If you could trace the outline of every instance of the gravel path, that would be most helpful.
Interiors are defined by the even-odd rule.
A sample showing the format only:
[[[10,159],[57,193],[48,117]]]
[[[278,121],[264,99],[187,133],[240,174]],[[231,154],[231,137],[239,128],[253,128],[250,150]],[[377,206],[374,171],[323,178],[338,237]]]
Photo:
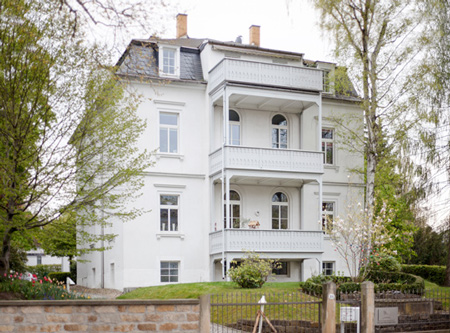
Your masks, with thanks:
[[[70,290],[79,294],[86,296],[90,296],[90,298],[95,299],[114,299],[123,294],[124,293],[120,291],[115,289],[89,288],[77,285],[70,286]]]

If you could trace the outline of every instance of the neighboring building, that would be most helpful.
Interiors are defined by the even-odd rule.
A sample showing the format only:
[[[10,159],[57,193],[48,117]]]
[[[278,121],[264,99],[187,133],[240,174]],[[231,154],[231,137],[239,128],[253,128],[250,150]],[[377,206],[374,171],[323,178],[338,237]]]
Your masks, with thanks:
[[[61,272],[66,272],[70,271],[69,262],[67,257],[56,257],[45,254],[43,249],[39,247],[29,251],[27,251],[27,261],[26,266],[47,265],[61,265]]]
[[[146,172],[144,193],[138,204],[152,211],[129,223],[115,223],[109,231],[118,235],[111,250],[87,255],[83,258],[89,261],[78,266],[78,283],[86,286],[123,289],[177,282],[219,281],[223,279],[222,261],[228,269],[231,261],[243,258],[246,251],[255,251],[266,257],[280,259],[283,267],[275,272],[279,281],[302,281],[314,274],[347,270],[323,232],[325,217],[344,213],[350,187],[348,179],[349,170],[363,167],[363,156],[339,148],[340,130],[329,117],[352,117],[351,130],[362,131],[362,111],[355,96],[338,96],[327,78],[335,71],[335,63],[305,61],[303,54],[269,49],[260,47],[258,26],[250,26],[250,45],[245,44],[187,37],[186,15],[178,15],[176,39],[133,40],[119,61],[118,74],[145,97],[138,111],[148,124],[146,132],[140,140],[142,147],[155,151],[155,166]],[[363,191],[363,183],[353,181],[352,186],[360,195]]]

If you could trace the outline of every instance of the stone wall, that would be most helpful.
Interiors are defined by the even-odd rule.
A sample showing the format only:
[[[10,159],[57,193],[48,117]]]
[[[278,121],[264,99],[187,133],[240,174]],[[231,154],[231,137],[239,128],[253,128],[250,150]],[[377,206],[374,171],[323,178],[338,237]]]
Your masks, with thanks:
[[[202,316],[208,317],[203,323],[209,323],[209,309],[202,306],[205,302],[193,299],[194,300],[79,300],[57,301],[0,301],[0,332],[123,332],[183,332],[187,333],[200,332],[209,332],[209,327],[204,324],[201,328]],[[203,314],[200,308],[204,308]]]

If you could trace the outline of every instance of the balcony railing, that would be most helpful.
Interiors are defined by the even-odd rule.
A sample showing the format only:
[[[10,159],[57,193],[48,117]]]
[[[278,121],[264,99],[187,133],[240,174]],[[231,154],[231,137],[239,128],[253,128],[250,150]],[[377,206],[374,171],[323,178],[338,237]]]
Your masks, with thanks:
[[[283,149],[261,148],[238,146],[225,146],[224,157],[225,155],[224,164],[225,169],[241,169],[252,170],[275,171],[310,173],[323,173],[323,153],[321,152],[294,150]],[[210,154],[210,176],[220,171],[222,167],[222,148],[221,148]]]
[[[244,252],[248,251],[263,252],[309,253],[319,253],[323,252],[323,231],[285,230],[264,230],[242,229],[225,229],[225,243],[224,252]],[[223,246],[223,238],[222,231],[217,231],[210,234],[210,254],[216,254],[222,252]]]
[[[290,66],[281,64],[258,62],[236,59],[225,58],[215,66],[209,73],[209,91],[213,90],[224,81],[230,81],[242,83],[291,88],[315,91],[323,91],[323,84],[322,71],[317,69]]]

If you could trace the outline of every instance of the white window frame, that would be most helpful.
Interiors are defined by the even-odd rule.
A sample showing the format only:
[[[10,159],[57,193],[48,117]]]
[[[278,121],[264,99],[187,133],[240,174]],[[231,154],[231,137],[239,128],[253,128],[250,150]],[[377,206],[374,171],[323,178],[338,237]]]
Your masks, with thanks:
[[[329,276],[334,274],[336,270],[335,263],[334,261],[323,261],[322,264],[322,274],[325,275]],[[330,267],[325,267],[329,265],[331,265],[331,274],[328,274],[330,269]]]
[[[289,149],[289,123],[288,119],[285,114],[277,113],[272,116],[270,120],[271,121],[271,132],[272,148],[277,149]],[[273,122],[273,118],[277,116],[278,115],[282,116],[284,117],[286,121],[286,125],[274,125],[272,122]],[[280,141],[281,143],[280,136],[280,130],[282,130],[283,129],[287,130],[286,131],[286,147],[280,147]],[[276,129],[278,130],[277,141],[277,143],[278,147],[273,147],[274,144],[273,139],[273,130]]]
[[[324,165],[328,165],[331,166],[335,165],[336,159],[335,138],[335,128],[323,127],[321,130],[321,139],[322,143],[321,145],[321,149],[324,154],[324,160],[323,158]],[[326,149],[328,144],[331,144],[332,150],[331,163],[327,160],[327,156]],[[323,132],[324,130],[331,131],[332,133],[332,139],[326,138],[323,137]]]
[[[331,71],[323,69],[322,72],[322,79],[323,89],[323,93],[328,94],[332,94],[333,92],[333,84],[330,80]]]
[[[231,200],[231,198],[229,202],[230,214],[230,224],[227,229],[237,229],[241,228],[241,222],[239,222],[239,227],[234,227],[233,219],[235,218],[233,215],[233,207],[235,206],[239,206],[239,211],[240,217],[239,215],[239,220],[242,220],[242,197],[239,191],[238,191],[234,189],[230,189],[229,193],[230,192],[234,191],[235,192],[239,195],[239,200]],[[226,224],[226,199],[224,196],[224,227]]]
[[[277,191],[272,194],[271,199],[271,216],[270,225],[272,230],[289,230],[290,228],[290,219],[289,204],[290,200],[288,195],[283,191]],[[273,228],[273,221],[272,208],[275,204],[276,205],[280,208],[279,210],[279,214],[280,216],[281,212],[281,206],[286,206],[287,208],[287,222],[286,229],[282,229],[281,226],[281,217],[279,216],[278,218],[278,228],[276,229]],[[285,195],[288,201],[284,202],[274,202],[273,200],[273,196],[277,193],[281,193]]]
[[[234,110],[235,109],[231,110],[231,109],[228,111],[234,111],[239,117],[239,121],[235,121],[229,120],[229,129],[228,127],[229,135],[229,143],[230,145],[239,146],[241,145],[242,138],[241,127],[241,116],[238,111]],[[239,128],[239,142],[236,144],[233,143],[233,135],[232,126],[238,126]]]
[[[278,273],[276,269],[272,269],[272,275],[277,276],[283,277],[288,277],[290,276],[290,272],[291,262],[287,261],[279,261],[281,265],[282,263],[286,264],[286,274],[276,274]]]
[[[178,233],[180,230],[180,194],[172,193],[159,193],[159,231],[161,232],[172,233]],[[164,196],[172,196],[177,197],[177,205],[167,205],[161,204],[161,197]],[[161,210],[163,209],[167,209],[168,211],[168,222],[167,230],[164,230],[161,219]],[[173,224],[171,224],[170,219],[170,211],[173,210],[177,210],[177,219],[176,230],[173,230]]]
[[[162,154],[179,155],[180,153],[180,112],[176,112],[167,110],[160,109],[158,115],[159,130],[158,131],[159,137],[158,135],[159,145],[159,153]],[[161,114],[175,115],[177,119],[177,124],[175,125],[165,124],[161,124]],[[177,134],[176,151],[174,152],[170,152],[170,130],[172,129],[176,129]],[[167,129],[167,147],[168,147],[167,151],[161,151],[161,131],[163,128]]]
[[[168,77],[179,78],[180,76],[180,49],[179,47],[163,45],[159,45],[159,58],[158,56],[159,64],[159,75],[163,77]],[[164,72],[164,52],[165,50],[169,50],[174,52],[174,72],[172,73],[168,73]]]
[[[323,200],[322,203],[322,230],[325,231],[328,229],[327,223],[328,224],[327,216],[332,216],[332,219],[333,221],[336,216],[336,208],[337,204],[336,201],[332,200]],[[324,204],[328,204],[329,203],[333,205],[333,209],[332,211],[326,210],[324,210]]]
[[[160,263],[160,282],[163,283],[179,283],[180,281],[180,261],[174,260],[161,260]],[[169,274],[168,275],[164,275],[162,274],[162,270],[166,268],[163,268],[162,265],[164,263],[168,263],[169,265],[169,267],[167,269],[169,270]],[[171,271],[170,264],[174,264],[176,263],[177,265],[177,269],[176,267],[177,273],[177,275],[173,275],[172,276]],[[169,281],[161,281],[163,280],[163,276],[169,278]],[[175,277],[176,276],[176,281],[170,281],[171,277]]]

